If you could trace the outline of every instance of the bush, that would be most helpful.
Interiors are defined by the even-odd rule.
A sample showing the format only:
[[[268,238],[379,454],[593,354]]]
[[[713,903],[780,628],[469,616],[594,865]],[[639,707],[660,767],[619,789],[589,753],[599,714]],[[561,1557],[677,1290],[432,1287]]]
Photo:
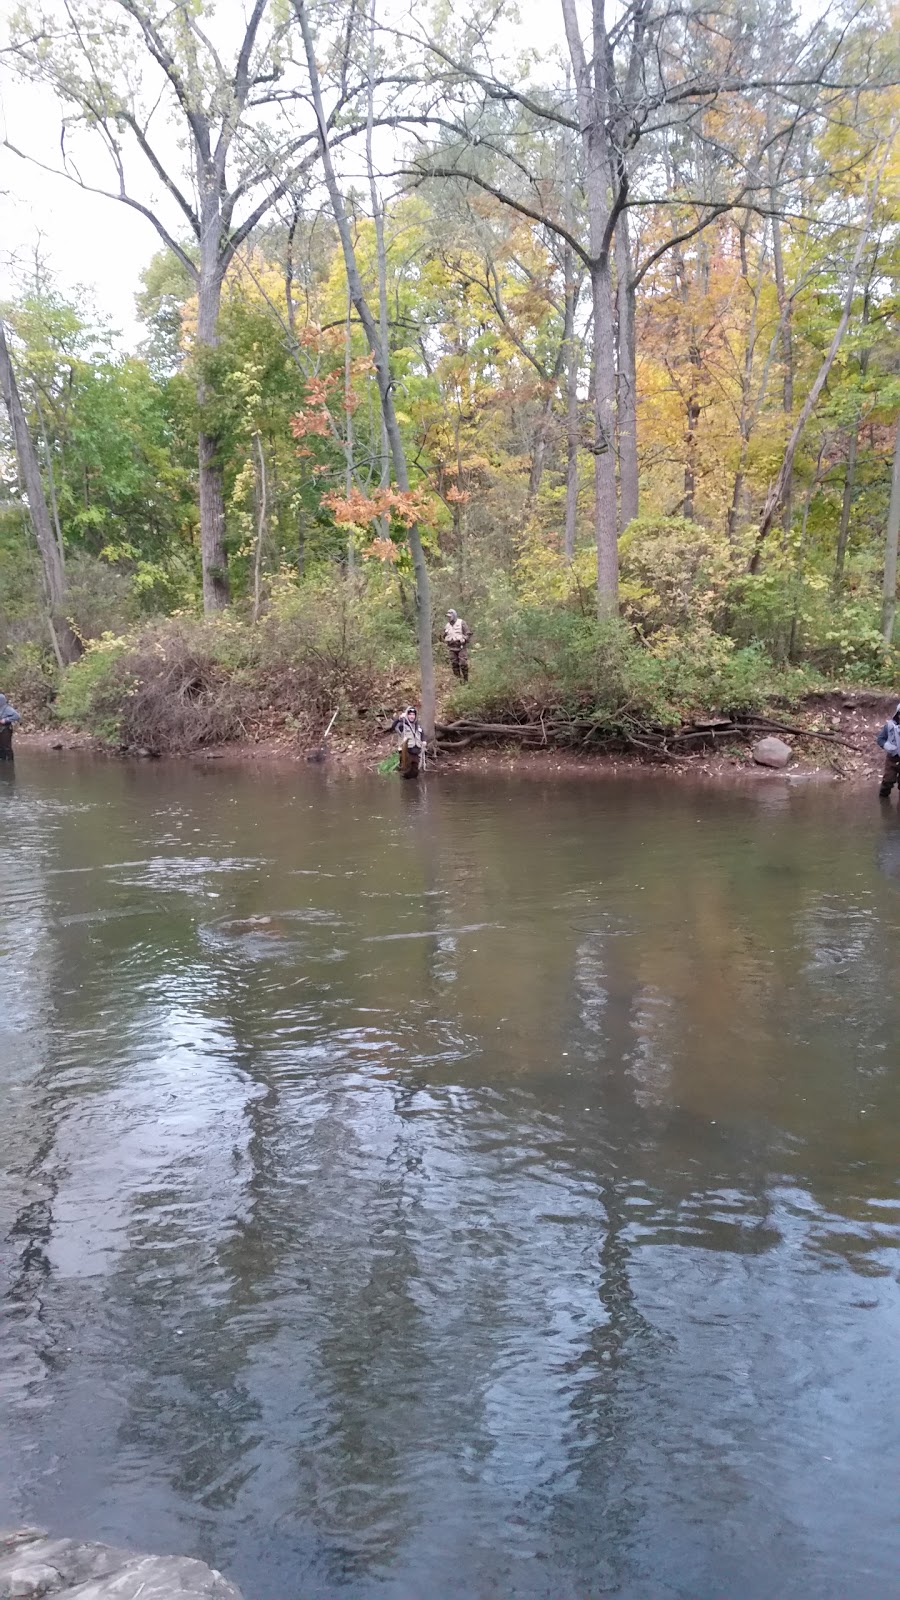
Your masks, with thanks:
[[[665,628],[652,638],[635,686],[642,685],[646,707],[655,705],[659,722],[670,724],[698,714],[712,713],[740,717],[762,710],[771,698],[794,700],[810,683],[809,675],[799,670],[778,669],[760,646],[737,647],[731,638],[714,632],[708,623],[700,622],[685,632]]]
[[[509,616],[478,654],[476,677],[450,695],[449,714],[489,722],[515,722],[540,718],[589,720],[609,733],[633,731],[637,727],[669,727],[697,713],[744,715],[762,708],[774,696],[791,698],[808,685],[803,673],[778,671],[760,648],[737,648],[729,638],[716,634],[707,622],[696,623],[686,632],[663,627],[644,643],[621,619],[600,621],[563,609],[523,608]]]
[[[558,607],[553,609],[523,606],[500,621],[478,650],[476,680],[455,690],[450,697],[450,711],[459,715],[477,715],[487,721],[527,720],[543,713],[592,714],[602,708],[609,715],[629,693],[630,667],[636,646],[626,625],[616,619],[601,621]]]
[[[85,641],[96,639],[111,631],[120,632],[138,621],[138,609],[132,577],[89,553],[82,551],[68,556],[66,567],[69,618],[78,636]]]
[[[277,587],[271,611],[255,627],[230,613],[207,621],[182,616],[161,620],[119,638],[109,634],[89,644],[83,658],[66,672],[56,707],[59,718],[118,746],[181,753],[286,727],[310,737],[319,735],[334,711],[348,711],[356,722],[359,711],[397,705],[415,694],[415,646],[390,588],[379,579],[370,587],[361,580]]]
[[[324,577],[297,588],[286,582],[276,586],[272,607],[258,629],[258,685],[270,707],[288,712],[311,732],[341,707],[358,712],[374,706],[394,705],[414,694],[417,655],[411,618],[404,618],[399,593],[387,574],[376,573],[337,581]]]
[[[64,673],[55,705],[55,714],[64,723],[81,730],[90,731],[112,743],[118,740],[120,715],[123,693],[118,674],[119,665],[126,648],[126,642],[108,635],[88,645],[83,656]]]
[[[762,643],[726,634],[719,616],[721,565],[691,524],[632,530],[630,574],[656,572],[661,585],[656,606],[644,596],[641,627],[617,618],[597,620],[593,593],[552,554],[533,551],[517,574],[484,574],[481,602],[467,616],[476,629],[470,684],[449,683],[444,715],[487,722],[574,721],[611,736],[674,726],[698,714],[747,715],[813,687],[816,667],[872,677],[886,660],[863,600],[803,612],[804,649],[814,665],[801,669],[777,664]],[[120,637],[104,634],[64,676],[55,711],[62,719],[121,746],[178,752],[289,730],[300,739],[318,739],[334,712],[344,713],[343,729],[373,728],[376,714],[415,699],[418,674],[410,596],[394,571],[378,569],[348,575],[322,574],[298,586],[286,576],[273,584],[271,607],[256,626],[230,612],[211,621],[176,615]],[[730,578],[731,606],[746,620],[784,597],[784,579],[747,583],[741,594]],[[42,693],[39,663],[34,659],[35,699]]]
[[[50,719],[57,692],[59,676],[55,660],[48,650],[43,650],[32,642],[9,646],[0,659],[0,687],[10,701],[31,725],[45,726]]]
[[[108,635],[88,647],[82,659],[67,671],[57,704],[57,714],[67,722],[127,748],[186,753],[208,745],[226,742],[245,731],[240,722],[244,701],[241,678],[226,661],[233,626],[174,619],[157,624],[135,637],[118,639]]]
[[[685,518],[636,519],[628,526],[619,543],[623,606],[626,616],[648,635],[660,628],[687,628],[712,619],[721,612],[732,571],[732,554],[726,539]]]
[[[811,596],[807,593],[799,609],[797,635],[799,648],[803,656],[825,676],[849,682],[870,683],[893,683],[897,667],[897,652],[885,643],[880,631],[880,611],[875,602],[861,596],[843,595],[836,599],[829,588]]]
[[[730,580],[726,611],[729,634],[739,643],[752,643],[765,649],[771,659],[805,663],[811,671],[835,682],[893,683],[898,666],[897,651],[885,645],[880,632],[879,572],[866,574],[866,586],[846,587],[836,594],[832,572],[811,564],[802,574],[797,572],[795,548],[771,552],[766,566],[756,574],[738,573]]]

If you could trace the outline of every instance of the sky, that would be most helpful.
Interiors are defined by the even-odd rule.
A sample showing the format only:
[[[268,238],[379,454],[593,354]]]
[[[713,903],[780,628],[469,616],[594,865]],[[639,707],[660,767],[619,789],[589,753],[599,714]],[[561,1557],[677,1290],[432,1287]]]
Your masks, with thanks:
[[[36,248],[66,294],[84,290],[117,331],[123,348],[133,348],[143,335],[133,306],[140,273],[161,244],[150,222],[121,203],[86,193],[66,178],[52,176],[0,146],[0,299],[15,292],[16,278],[33,264]],[[54,96],[46,90],[15,84],[6,76],[0,79],[0,136],[52,163],[59,159],[59,112]]]
[[[51,166],[60,165],[60,108],[53,93],[41,86],[24,85],[13,78],[0,53],[0,301],[14,294],[22,275],[33,263],[36,248],[64,293],[75,295],[81,289],[117,331],[122,349],[134,349],[144,334],[133,305],[141,273],[162,244],[150,221],[120,202],[86,193],[70,180],[49,174],[3,147],[5,139]],[[111,171],[99,154],[98,143],[88,135],[76,147],[85,180],[109,185]],[[537,16],[542,18],[540,31],[547,36],[547,0],[519,0],[518,6],[525,45],[534,44]],[[227,0],[218,21],[227,34],[243,11],[241,0]],[[139,158],[134,168],[137,198],[150,198],[149,176]],[[177,235],[183,232],[183,220],[169,213],[166,219]],[[3,42],[5,0],[0,0],[0,47]],[[378,10],[383,16],[397,0],[382,0]],[[556,16],[557,0],[550,0]]]

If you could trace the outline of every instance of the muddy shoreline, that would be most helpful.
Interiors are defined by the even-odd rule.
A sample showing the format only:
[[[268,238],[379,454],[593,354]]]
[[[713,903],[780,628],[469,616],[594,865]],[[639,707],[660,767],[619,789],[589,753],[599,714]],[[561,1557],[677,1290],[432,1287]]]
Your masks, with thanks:
[[[828,733],[830,740],[784,735],[794,752],[789,767],[776,771],[754,764],[751,752],[752,738],[738,744],[734,739],[665,761],[596,747],[589,752],[554,747],[526,750],[500,744],[482,744],[457,752],[444,748],[430,761],[430,775],[499,774],[550,780],[641,776],[653,781],[702,779],[738,785],[766,783],[775,780],[794,782],[842,782],[862,787],[878,782],[883,760],[874,735],[897,703],[896,697],[879,691],[865,690],[814,694],[784,719],[807,732]],[[318,766],[336,776],[351,777],[374,773],[390,748],[389,741],[343,736],[336,732],[322,761],[320,748],[281,732],[180,755],[166,754],[152,759],[260,767]],[[64,729],[17,732],[16,747],[23,756],[31,751],[130,760],[142,760],[141,753],[114,751],[91,735]]]

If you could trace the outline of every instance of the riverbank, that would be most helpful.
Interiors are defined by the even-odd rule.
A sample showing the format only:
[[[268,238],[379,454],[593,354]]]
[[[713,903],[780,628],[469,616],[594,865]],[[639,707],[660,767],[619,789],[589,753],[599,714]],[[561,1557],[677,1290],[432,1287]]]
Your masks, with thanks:
[[[785,719],[780,735],[793,750],[788,768],[775,770],[756,764],[751,751],[760,731],[737,734],[732,728],[721,734],[713,727],[698,726],[696,747],[679,753],[664,749],[646,752],[621,748],[621,741],[596,742],[580,747],[549,745],[523,749],[520,741],[497,736],[456,749],[448,740],[440,743],[430,770],[442,773],[491,772],[515,773],[524,777],[557,778],[641,773],[657,778],[701,777],[745,783],[784,777],[813,781],[842,780],[866,785],[877,780],[884,762],[874,734],[895,708],[897,698],[878,689],[811,693]],[[326,766],[333,772],[348,776],[375,771],[390,749],[390,742],[368,726],[354,733],[338,729],[325,745],[286,729],[273,730],[260,726],[252,735],[219,742],[186,756],[163,754],[162,759],[261,765],[301,763]],[[80,752],[120,759],[150,759],[156,754],[146,749],[114,749],[95,736],[70,728],[18,732],[16,745],[21,751]]]

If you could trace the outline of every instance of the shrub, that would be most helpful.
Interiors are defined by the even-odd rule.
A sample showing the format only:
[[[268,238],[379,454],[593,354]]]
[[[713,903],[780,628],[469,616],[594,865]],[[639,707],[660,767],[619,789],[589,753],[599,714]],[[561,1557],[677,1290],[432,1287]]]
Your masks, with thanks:
[[[805,572],[798,572],[796,550],[792,544],[785,550],[772,551],[765,567],[755,574],[736,573],[730,581],[726,608],[728,632],[738,642],[762,646],[773,660],[805,662],[812,672],[839,682],[893,683],[898,666],[897,651],[885,645],[880,633],[879,571],[865,574],[866,582],[836,592],[832,572],[810,562]]]
[[[646,535],[634,525],[629,549],[641,548],[628,570],[660,579],[659,605],[642,600],[645,625],[633,626],[621,618],[597,620],[593,598],[553,555],[531,558],[526,572],[482,574],[483,592],[477,608],[466,613],[476,630],[470,684],[450,683],[448,670],[445,720],[461,716],[493,723],[572,720],[610,735],[671,726],[698,714],[746,715],[812,686],[816,668],[862,677],[885,671],[886,658],[865,600],[852,598],[837,606],[810,583],[800,612],[803,648],[811,664],[802,669],[777,664],[762,643],[724,630],[716,609],[726,589],[735,615],[748,625],[766,609],[784,617],[785,580],[720,584],[723,569],[692,525],[654,525]],[[55,710],[62,719],[120,745],[178,752],[290,728],[300,738],[318,738],[334,712],[344,713],[343,727],[372,726],[372,713],[394,709],[415,697],[418,674],[410,594],[394,571],[378,569],[348,575],[322,574],[298,586],[286,576],[273,583],[270,609],[255,626],[230,612],[211,621],[178,615],[117,637],[106,633],[64,677]],[[28,670],[36,674],[34,698],[43,692],[39,651]],[[524,600],[516,585],[525,581],[537,599]],[[562,570],[561,597],[550,598]],[[449,573],[439,576],[452,594]]]
[[[503,619],[478,651],[476,680],[453,691],[449,703],[452,714],[481,716],[485,720],[526,720],[543,712],[577,715],[603,709],[611,714],[628,693],[630,660],[636,648],[626,625],[617,620],[601,621],[559,607],[552,609],[533,606],[520,608]]]
[[[829,588],[817,594],[807,592],[798,610],[798,643],[803,656],[825,676],[842,680],[865,683],[893,682],[897,667],[897,652],[885,643],[880,631],[879,609],[875,602],[861,596],[843,595],[836,599]]]
[[[641,678],[644,682],[646,702],[651,704],[650,685],[655,686],[655,700],[660,722],[674,722],[699,713],[746,716],[762,709],[770,698],[793,699],[810,683],[804,672],[776,668],[760,646],[737,647],[731,638],[715,633],[708,623],[700,622],[685,632],[665,628],[653,637],[648,648]]]
[[[32,725],[45,726],[50,718],[58,687],[59,676],[55,660],[49,650],[43,650],[35,644],[26,642],[9,646],[0,659],[0,687],[15,707]]]
[[[108,632],[121,632],[138,621],[138,610],[132,577],[87,552],[80,551],[68,556],[66,567],[66,579],[69,618],[77,634],[84,640],[98,639]]]
[[[125,747],[186,753],[208,745],[226,742],[245,731],[240,720],[245,701],[240,672],[224,662],[235,626],[171,619],[130,638],[117,639],[107,635],[87,649],[81,660],[68,670],[56,707],[60,718]]]
[[[660,629],[645,643],[620,620],[587,618],[563,609],[532,609],[513,612],[477,656],[477,676],[467,685],[455,689],[449,700],[450,715],[492,722],[514,722],[539,718],[589,720],[609,733],[632,731],[639,727],[668,727],[698,713],[742,715],[761,709],[773,695],[789,698],[807,685],[803,673],[778,671],[758,647],[737,648],[731,639],[715,633],[707,621],[696,623],[688,630]]]
[[[127,646],[125,641],[109,634],[89,644],[81,658],[65,671],[55,705],[55,714],[63,722],[81,730],[90,731],[110,742],[118,741],[123,690],[118,669]]]
[[[287,725],[299,734],[317,735],[335,710],[358,711],[396,705],[415,693],[415,646],[389,588],[379,583],[370,589],[359,580],[338,584],[312,583],[299,590],[280,586],[270,612],[254,627],[230,613],[208,621],[181,616],[159,621],[119,638],[108,634],[89,644],[83,658],[66,673],[56,709],[62,719],[119,746],[183,753]]]
[[[324,577],[297,588],[286,583],[276,587],[272,607],[258,629],[258,682],[271,706],[288,711],[311,730],[342,708],[357,711],[411,697],[415,680],[416,650],[411,619],[404,619],[398,590],[387,574],[349,577],[337,583]]]
[[[685,518],[636,519],[628,526],[620,542],[620,568],[624,613],[647,635],[661,628],[690,627],[721,612],[732,570],[732,555],[726,539]]]

